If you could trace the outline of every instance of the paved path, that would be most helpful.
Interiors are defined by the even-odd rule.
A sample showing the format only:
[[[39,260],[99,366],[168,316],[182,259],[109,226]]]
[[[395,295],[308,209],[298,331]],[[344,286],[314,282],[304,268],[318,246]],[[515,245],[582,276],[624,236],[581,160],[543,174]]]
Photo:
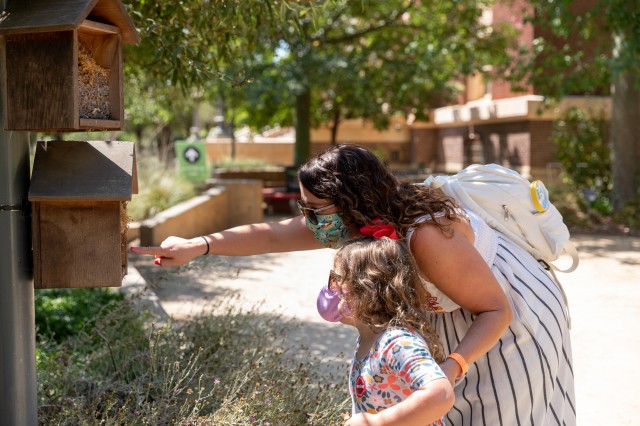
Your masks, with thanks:
[[[637,364],[640,350],[640,238],[580,235],[573,238],[581,254],[581,265],[574,273],[559,275],[569,299],[573,327],[572,332],[578,411],[578,425],[636,425],[640,416],[640,368]],[[302,323],[302,327],[289,337],[293,346],[304,345],[330,363],[347,361],[336,356],[342,351],[350,356],[356,334],[349,326],[325,323],[314,310],[317,291],[326,281],[333,251],[326,249],[313,251],[231,258],[213,256],[196,260],[189,265],[171,273],[154,266],[150,260],[132,256],[131,262],[155,291],[160,305],[174,319],[184,319],[202,309],[214,307],[227,297],[236,294],[247,304],[262,303],[257,309],[266,313],[279,312]],[[128,277],[129,283],[142,282],[134,268]]]

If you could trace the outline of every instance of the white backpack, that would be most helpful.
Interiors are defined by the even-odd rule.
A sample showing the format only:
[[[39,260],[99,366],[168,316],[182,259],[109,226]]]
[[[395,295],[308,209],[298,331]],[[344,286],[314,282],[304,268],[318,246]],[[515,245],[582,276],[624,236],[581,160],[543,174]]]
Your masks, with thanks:
[[[487,224],[523,248],[539,261],[544,261],[556,279],[553,269],[563,272],[571,272],[577,268],[579,261],[577,251],[569,239],[570,235],[560,213],[550,201],[547,189],[542,182],[538,180],[531,182],[515,171],[496,164],[472,165],[452,176],[431,176],[425,180],[424,184],[433,188],[439,188],[447,195],[455,199],[461,207],[472,211],[484,219]],[[571,267],[560,269],[552,264],[563,253],[570,254],[573,260]]]

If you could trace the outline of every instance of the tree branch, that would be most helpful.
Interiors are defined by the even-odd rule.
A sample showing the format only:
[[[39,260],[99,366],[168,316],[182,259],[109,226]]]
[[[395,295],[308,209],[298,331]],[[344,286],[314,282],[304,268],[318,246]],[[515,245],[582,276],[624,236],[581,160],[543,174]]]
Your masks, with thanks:
[[[312,38],[313,41],[318,41],[324,44],[338,44],[348,42],[370,33],[378,31],[384,28],[389,28],[398,27],[396,28],[406,27],[410,28],[412,24],[402,24],[398,25],[398,18],[401,18],[403,14],[407,12],[413,8],[415,1],[410,1],[406,7],[394,13],[387,19],[383,20],[378,23],[364,28],[359,31],[352,34],[344,34],[341,36],[333,38],[327,38],[323,40],[322,37]]]

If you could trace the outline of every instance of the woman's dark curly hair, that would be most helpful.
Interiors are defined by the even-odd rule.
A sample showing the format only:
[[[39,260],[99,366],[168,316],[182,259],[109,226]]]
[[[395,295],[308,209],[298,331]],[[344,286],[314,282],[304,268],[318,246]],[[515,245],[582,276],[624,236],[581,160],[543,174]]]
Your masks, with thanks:
[[[336,206],[341,218],[348,227],[356,229],[371,223],[378,218],[387,223],[393,224],[400,236],[404,238],[408,229],[415,227],[417,219],[425,215],[448,220],[431,221],[444,232],[448,231],[448,223],[458,220],[455,210],[457,206],[452,199],[446,197],[439,191],[411,183],[399,182],[373,153],[360,146],[344,144],[333,146],[300,167],[298,174],[300,183],[316,197],[331,200]]]
[[[430,295],[418,274],[415,259],[403,240],[393,240],[387,237],[377,239],[369,237],[352,240],[346,243],[336,254],[333,265],[338,284],[342,292],[342,297],[349,307],[350,315],[368,325],[375,333],[391,327],[406,327],[419,333],[426,341],[433,357],[439,362],[444,360],[443,347],[430,321],[431,316],[428,306]]]

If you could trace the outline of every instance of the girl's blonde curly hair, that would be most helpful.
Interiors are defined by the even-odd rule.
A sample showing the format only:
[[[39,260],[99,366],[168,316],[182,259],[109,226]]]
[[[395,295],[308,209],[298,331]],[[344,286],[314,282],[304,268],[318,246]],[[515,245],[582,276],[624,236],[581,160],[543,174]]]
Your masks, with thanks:
[[[391,327],[406,327],[419,333],[426,341],[432,355],[437,362],[441,362],[445,359],[442,345],[431,324],[428,301],[430,296],[419,275],[415,259],[404,241],[383,237],[379,239],[371,238],[361,238],[349,241],[338,251],[334,259],[334,270],[345,301],[351,310],[351,316],[367,324],[376,332]]]

